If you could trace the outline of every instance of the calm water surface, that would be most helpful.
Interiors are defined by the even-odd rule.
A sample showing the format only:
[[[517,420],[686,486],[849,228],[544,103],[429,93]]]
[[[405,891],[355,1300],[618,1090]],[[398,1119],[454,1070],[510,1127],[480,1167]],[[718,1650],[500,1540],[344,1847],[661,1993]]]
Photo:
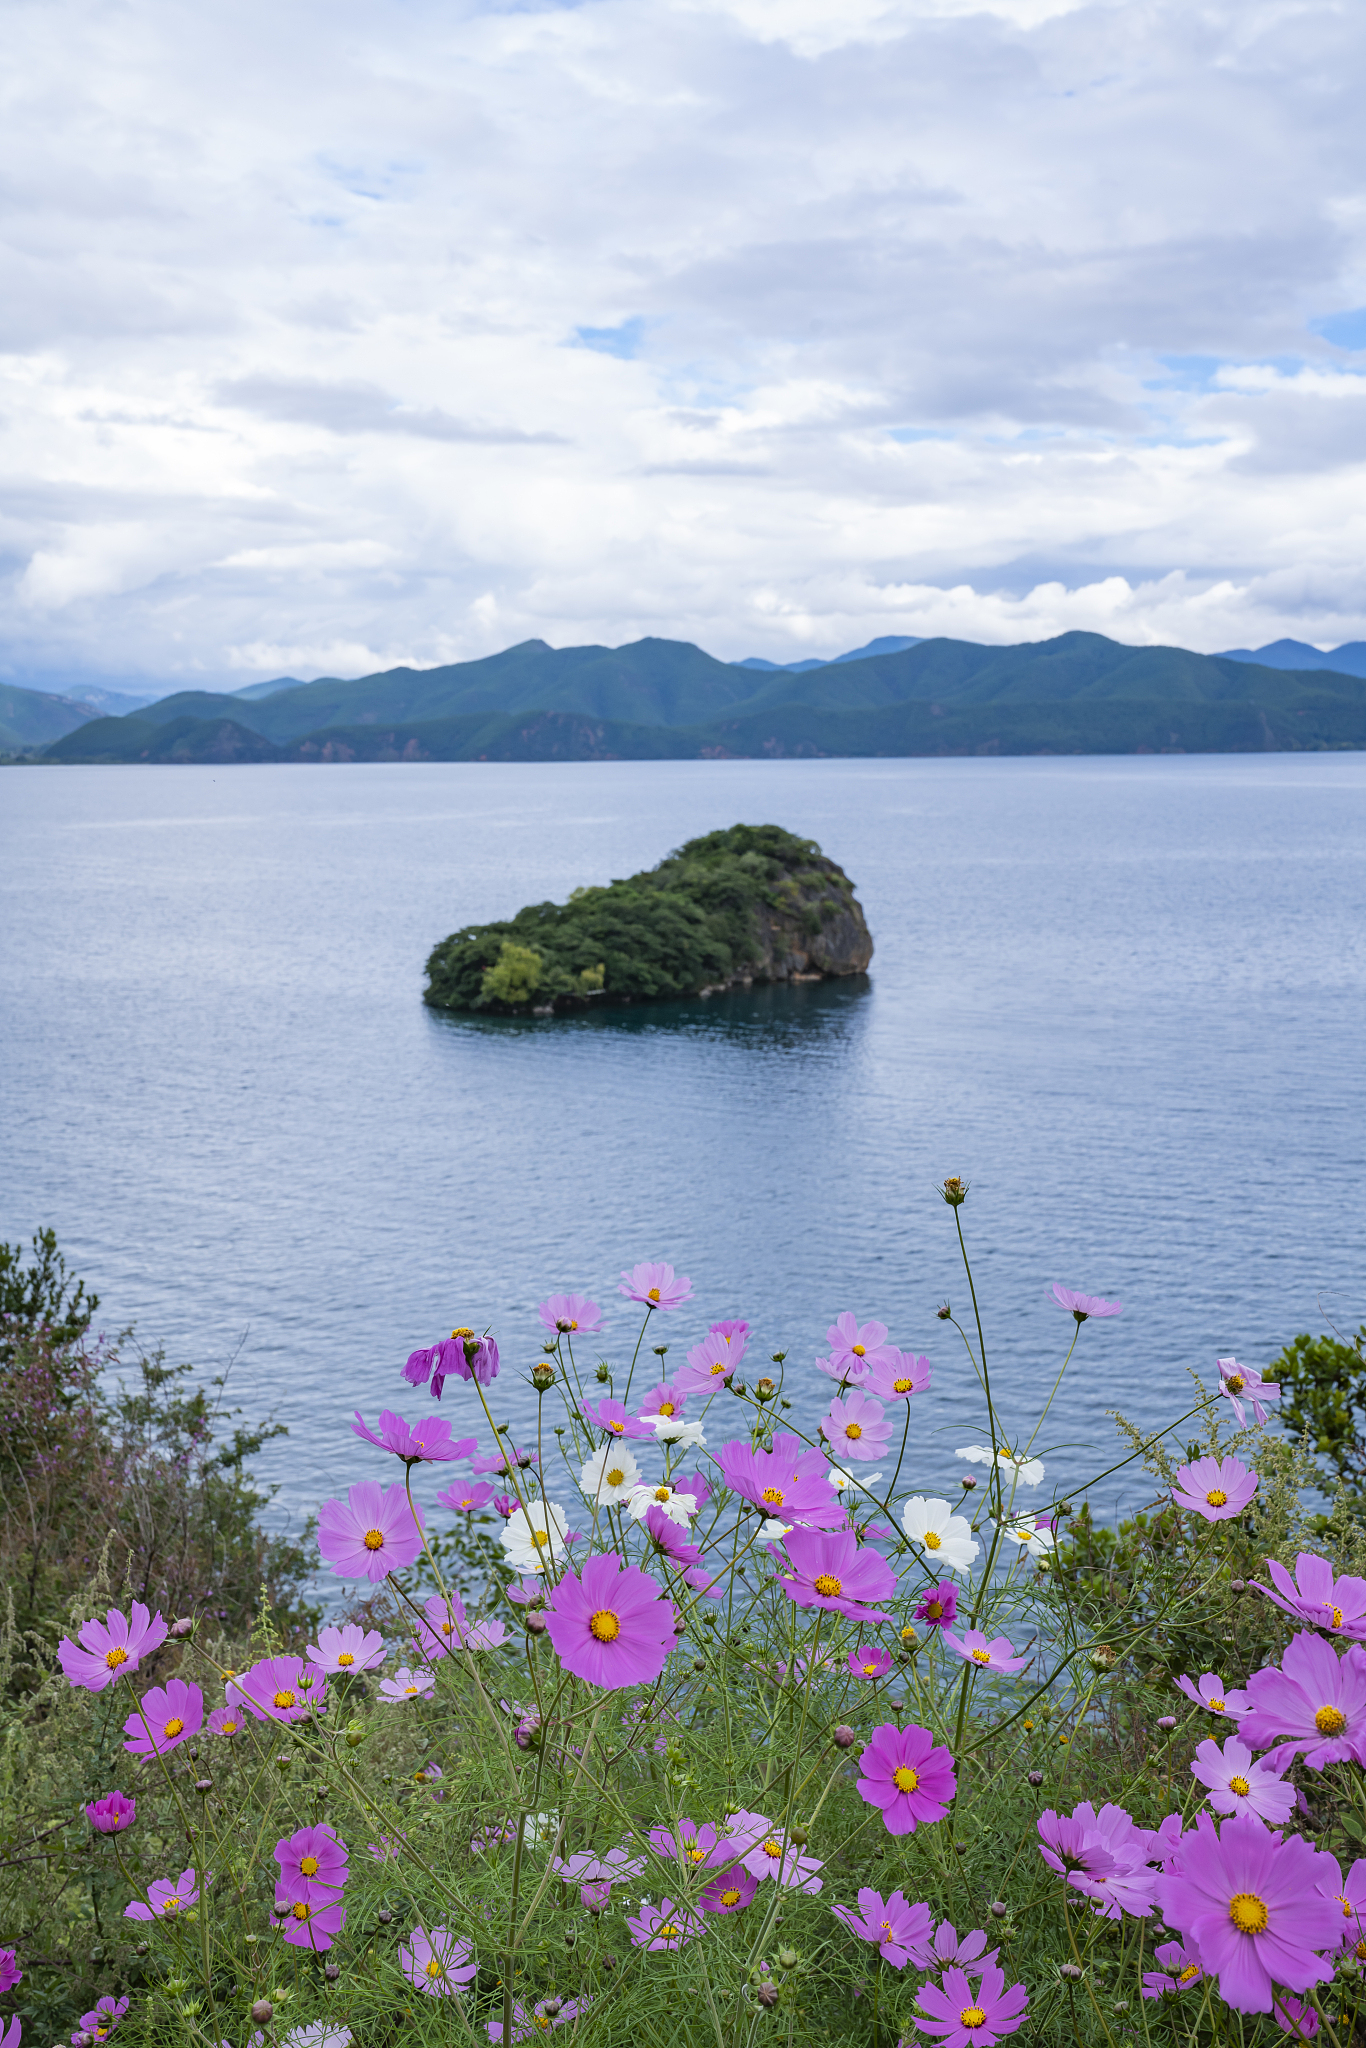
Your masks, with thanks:
[[[1223,1351],[1264,1364],[1295,1331],[1366,1317],[1360,1241],[1366,1124],[1366,756],[1141,759],[10,771],[0,779],[5,1147],[0,1233],[13,1239],[49,1222],[103,1299],[100,1320],[214,1370],[240,1351],[232,1384],[253,1414],[274,1406],[292,1433],[261,1460],[296,1512],[381,1463],[346,1431],[351,1410],[396,1402],[402,1358],[459,1322],[495,1326],[508,1364],[494,1415],[528,1420],[533,1403],[512,1381],[537,1355],[533,1304],[551,1289],[584,1288],[610,1304],[613,1350],[635,1334],[615,1277],[637,1258],[668,1257],[698,1289],[657,1335],[682,1350],[721,1316],[748,1316],[762,1351],[790,1349],[808,1421],[830,1386],[808,1369],[835,1312],[878,1316],[936,1365],[936,1392],[917,1407],[917,1477],[942,1487],[981,1423],[939,1302],[969,1307],[950,1217],[932,1187],[951,1171],[973,1183],[964,1215],[1008,1423],[1025,1431],[1073,1325],[1047,1298],[1052,1279],[1123,1298],[1119,1322],[1085,1327],[1069,1393],[1048,1426],[1050,1476],[1073,1481],[1117,1455],[1106,1408],[1166,1418]],[[854,877],[878,947],[868,980],[528,1024],[443,1020],[420,1003],[425,954],[450,929],[649,865],[690,835],[738,820],[778,822],[817,839]]]

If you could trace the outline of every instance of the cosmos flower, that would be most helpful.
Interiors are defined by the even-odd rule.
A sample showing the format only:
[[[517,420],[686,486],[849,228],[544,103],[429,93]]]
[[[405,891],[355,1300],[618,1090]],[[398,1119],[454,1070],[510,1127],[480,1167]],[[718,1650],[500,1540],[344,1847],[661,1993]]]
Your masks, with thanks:
[[[139,1708],[124,1722],[125,1749],[136,1755],[162,1754],[197,1735],[203,1723],[203,1696],[197,1686],[173,1677],[164,1688],[154,1687],[143,1695]]]
[[[789,1599],[800,1608],[818,1607],[874,1626],[891,1618],[875,1608],[875,1603],[892,1598],[898,1586],[894,1571],[876,1551],[860,1547],[852,1531],[827,1532],[794,1527],[782,1541],[790,1568],[782,1570],[779,1583]]]
[[[451,1510],[471,1515],[488,1505],[494,1496],[496,1489],[491,1483],[480,1481],[463,1486],[457,1485],[435,1495],[437,1504]]]
[[[858,1678],[874,1681],[884,1676],[892,1669],[894,1660],[889,1652],[879,1647],[865,1645],[849,1652],[846,1660],[848,1669]]]
[[[698,1905],[704,1913],[727,1914],[743,1910],[751,1903],[757,1891],[759,1880],[742,1865],[736,1864],[722,1871],[705,1886],[698,1896]]]
[[[1235,1518],[1247,1507],[1257,1489],[1258,1477],[1233,1456],[1220,1459],[1206,1457],[1177,1468],[1177,1487],[1172,1489],[1172,1497],[1177,1506],[1199,1514],[1203,1519],[1212,1522]]]
[[[111,1995],[105,1995],[97,2000],[93,2009],[81,2016],[79,2028],[71,2037],[74,2044],[80,2031],[91,2034],[96,2041],[105,2041],[115,2029],[119,2021],[128,2011],[130,2000],[127,1996],[117,2000]]]
[[[421,1462],[460,1461],[476,1449],[477,1439],[470,1437],[452,1440],[450,1420],[433,1415],[412,1426],[395,1413],[385,1410],[380,1415],[378,1434],[369,1428],[358,1409],[352,1425],[353,1433],[398,1457],[409,1466]]]
[[[581,1411],[589,1421],[609,1437],[647,1439],[654,1435],[653,1422],[629,1414],[622,1402],[608,1397],[595,1401],[585,1399],[580,1403]]]
[[[663,1898],[658,1908],[645,1903],[637,1916],[627,1916],[626,1923],[630,1931],[633,1945],[649,1950],[677,1950],[703,1930],[703,1922],[685,1908],[676,1907],[671,1899]]]
[[[976,1445],[959,1448],[955,1454],[971,1463],[990,1465],[994,1464],[1019,1484],[1031,1487],[1041,1483],[1045,1475],[1045,1468],[1041,1460],[1018,1457],[1006,1448],[998,1448],[994,1454],[989,1446]]]
[[[23,1973],[18,1964],[16,1951],[11,1948],[0,1948],[0,1996],[6,1993],[23,1980]],[[8,2048],[8,2034],[3,2040],[3,2048]],[[17,2048],[18,2034],[13,2037]]]
[[[1147,1918],[1152,1912],[1155,1877],[1147,1862],[1155,1847],[1153,1835],[1139,1828],[1125,1808],[1106,1803],[1098,1812],[1090,1802],[1082,1802],[1068,1818],[1048,1809],[1039,1817],[1040,1852],[1046,1862],[1089,1899],[1099,1916],[1116,1920],[1125,1914]]]
[[[470,1461],[472,1474],[481,1475],[485,1473],[509,1474],[516,1469],[526,1470],[539,1463],[539,1455],[530,1448],[496,1442],[493,1450],[488,1453],[474,1455]]]
[[[17,2014],[12,2017],[8,2023],[0,2027],[0,2048],[20,2048],[22,2032],[22,2022]]]
[[[1247,1689],[1250,1704],[1239,1720],[1239,1734],[1254,1750],[1280,1745],[1268,1763],[1299,1753],[1311,1769],[1321,1770],[1325,1764],[1346,1759],[1366,1761],[1366,1651],[1354,1643],[1341,1658],[1323,1638],[1305,1631],[1295,1636],[1283,1653],[1280,1670],[1268,1666],[1251,1674]]]
[[[688,1541],[679,1525],[660,1508],[652,1504],[646,1511],[644,1526],[655,1552],[662,1557],[667,1565],[681,1572],[686,1584],[711,1599],[723,1598],[723,1588],[704,1570],[702,1553],[698,1547]]]
[[[347,1847],[326,1823],[302,1828],[277,1842],[273,1855],[281,1868],[276,1897],[281,1891],[292,1901],[302,1899],[311,1903],[328,1902],[338,1895],[347,1882],[349,1861]]]
[[[681,1868],[687,1874],[703,1866],[715,1867],[728,1862],[735,1852],[727,1832],[709,1824],[700,1825],[683,1816],[672,1826],[659,1826],[648,1831],[647,1840],[655,1855]]]
[[[842,1905],[832,1905],[833,1914],[855,1935],[876,1947],[882,1959],[899,1971],[909,1962],[924,1968],[930,1961],[931,1914],[927,1904],[909,1904],[899,1888],[884,1900],[881,1894],[869,1888],[859,1888],[858,1911]]]
[[[956,1588],[952,1581],[945,1580],[931,1588],[922,1595],[915,1609],[915,1618],[936,1627],[944,1627],[956,1620],[958,1597]]]
[[[343,1901],[317,1902],[301,1899],[291,1899],[281,1886],[276,1889],[276,1912],[280,1919],[280,1933],[287,1944],[320,1952],[326,1951],[345,1924],[346,1908]]]
[[[1355,1951],[1358,1961],[1366,1960],[1366,1858],[1358,1858],[1344,1878],[1335,1861],[1333,1878],[1320,1877],[1319,1886],[1342,1910],[1339,1945],[1343,1951]]]
[[[1071,1312],[1079,1324],[1090,1318],[1102,1318],[1118,1316],[1122,1311],[1122,1304],[1076,1292],[1057,1283],[1053,1283],[1052,1290],[1055,1301],[1066,1310]]]
[[[134,1900],[124,1908],[124,1917],[145,1921],[170,1918],[198,1904],[199,1890],[196,1871],[189,1867],[177,1880],[163,1879],[155,1880],[149,1885],[147,1901]]]
[[[565,1883],[579,1883],[581,1902],[589,1911],[601,1911],[609,1903],[612,1887],[630,1877],[638,1876],[645,1869],[645,1858],[634,1856],[625,1848],[614,1848],[597,1855],[590,1852],[577,1852],[567,1858],[552,1858],[552,1867]]]
[[[685,1276],[676,1276],[673,1266],[662,1262],[643,1262],[622,1273],[619,1293],[629,1299],[661,1311],[671,1310],[683,1304],[693,1293],[691,1280]]]
[[[399,1945],[398,1957],[405,1976],[415,1988],[430,1996],[450,1996],[474,1979],[478,1969],[470,1942],[447,1933],[445,1927],[435,1927],[429,1933],[420,1926],[415,1927],[409,1941]]]
[[[136,1821],[136,1801],[115,1790],[103,1798],[87,1804],[85,1810],[92,1829],[101,1834],[116,1834],[124,1831]]]
[[[499,1538],[505,1556],[512,1569],[522,1574],[545,1571],[553,1564],[561,1562],[566,1554],[568,1519],[566,1510],[558,1504],[531,1499],[525,1506],[517,1505],[507,1520]]]
[[[108,1609],[105,1623],[93,1618],[81,1625],[76,1644],[64,1636],[58,1646],[58,1658],[71,1686],[99,1692],[123,1676],[130,1676],[144,1657],[150,1657],[166,1638],[169,1628],[159,1611],[153,1619],[143,1604],[133,1601],[128,1619],[115,1608]]]
[[[842,1396],[836,1395],[818,1426],[834,1454],[859,1462],[872,1462],[887,1451],[892,1429],[891,1423],[886,1420],[883,1404],[856,1386]]]
[[[1266,1381],[1257,1369],[1241,1365],[1234,1357],[1218,1358],[1217,1365],[1220,1377],[1219,1394],[1230,1401],[1240,1428],[1246,1427],[1246,1417],[1243,1405],[1244,1399],[1251,1405],[1256,1422],[1260,1427],[1267,1422],[1268,1416],[1265,1403],[1280,1400],[1280,1385]]]
[[[904,1502],[901,1519],[904,1531],[926,1554],[932,1565],[944,1566],[967,1577],[980,1548],[967,1517],[956,1515],[945,1501],[915,1496]]]
[[[582,1467],[580,1484],[589,1500],[598,1505],[615,1505],[629,1500],[633,1491],[641,1483],[641,1472],[632,1454],[621,1443],[608,1443],[600,1448]]]
[[[381,1834],[378,1843],[367,1843],[367,1852],[379,1862],[397,1861],[401,1855],[403,1846],[407,1840],[406,1832],[392,1835]]]
[[[1196,1686],[1185,1673],[1175,1680],[1176,1685],[1195,1704],[1215,1714],[1237,1719],[1250,1705],[1249,1695],[1245,1691],[1228,1689],[1215,1673],[1204,1673]]]
[[[207,1726],[211,1734],[228,1738],[235,1736],[241,1732],[245,1724],[244,1710],[235,1703],[214,1710],[208,1717]]]
[[[1311,2040],[1317,2035],[1320,2027],[1319,2016],[1313,2007],[1296,1998],[1282,1995],[1273,2002],[1272,2014],[1282,2031],[1306,2041]]]
[[[1005,1989],[1004,1973],[995,1964],[983,1970],[975,1991],[967,1974],[959,1967],[946,1968],[939,1984],[927,1983],[918,1994],[919,2008],[927,2017],[914,2016],[913,2024],[921,2031],[939,2036],[945,2048],[993,2048],[996,2042],[1017,2030],[1028,2007],[1028,1995],[1022,1982]]]
[[[653,1418],[659,1417],[666,1421],[681,1417],[689,1396],[689,1390],[682,1387],[675,1382],[663,1381],[652,1390],[641,1403],[636,1419],[648,1425],[652,1436],[654,1432]]]
[[[648,1423],[650,1431],[656,1441],[674,1446],[679,1449],[705,1448],[706,1440],[702,1420],[689,1420],[681,1414],[666,1415],[661,1410],[641,1417]]]
[[[1259,1588],[1272,1603],[1313,1627],[1357,1641],[1366,1640],[1366,1579],[1348,1575],[1336,1580],[1330,1563],[1314,1554],[1299,1553],[1294,1578],[1280,1563],[1268,1557],[1266,1561],[1275,1588]]]
[[[384,1661],[387,1646],[377,1631],[363,1629],[359,1624],[348,1624],[339,1627],[330,1626],[320,1629],[318,1643],[307,1647],[308,1662],[325,1673],[346,1675],[359,1673],[377,1667]]]
[[[882,1401],[908,1401],[914,1394],[928,1389],[932,1377],[928,1358],[894,1349],[889,1360],[879,1360],[871,1365],[862,1384],[865,1391]]]
[[[510,2039],[514,2043],[540,2039],[549,2031],[574,2021],[592,2005],[592,1998],[566,1999],[553,1995],[540,2001],[528,2011],[522,2001],[514,2001]],[[501,2044],[503,2040],[503,2023],[501,2019],[489,2019],[486,2028],[490,2042]]]
[[[563,1667],[592,1685],[611,1688],[654,1682],[678,1642],[675,1611],[654,1580],[612,1552],[587,1559],[579,1577],[565,1576],[551,1594],[545,1617],[551,1642]]]
[[[436,1673],[428,1668],[411,1669],[401,1665],[392,1676],[381,1681],[379,1687],[379,1697],[391,1703],[398,1703],[414,1698],[432,1699],[435,1693]]]
[[[256,1718],[292,1723],[308,1718],[311,1713],[322,1710],[327,1694],[326,1680],[311,1662],[292,1656],[278,1656],[260,1660],[232,1681],[231,1697],[238,1701]]]
[[[469,1622],[463,1603],[457,1593],[447,1596],[431,1595],[424,1604],[424,1619],[415,1629],[415,1647],[424,1658],[447,1656],[454,1649],[478,1650],[497,1646],[506,1639],[506,1626],[500,1621]]]
[[[855,1315],[847,1311],[839,1315],[826,1333],[832,1350],[826,1359],[817,1361],[818,1368],[830,1376],[856,1386],[863,1384],[872,1368],[877,1364],[890,1365],[900,1357],[895,1347],[887,1343],[888,1327],[874,1320],[860,1326]]]
[[[807,1894],[818,1894],[824,1886],[818,1874],[823,1866],[820,1859],[804,1855],[799,1845],[790,1843],[781,1829],[769,1829],[750,1845],[739,1859],[742,1866],[758,1879],[773,1878],[781,1887],[796,1889]],[[731,1842],[732,1849],[739,1845]]]
[[[744,1438],[723,1445],[717,1457],[724,1485],[763,1511],[770,1519],[829,1529],[842,1527],[846,1521],[844,1509],[832,1493],[826,1477],[827,1463],[819,1449],[804,1450],[797,1438],[785,1433],[775,1436],[772,1451],[755,1451]]]
[[[1217,1812],[1227,1814],[1249,1812],[1276,1827],[1287,1822],[1296,1805],[1296,1792],[1275,1769],[1254,1760],[1250,1748],[1235,1735],[1228,1736],[1222,1748],[1210,1737],[1200,1743],[1190,1766],[1192,1774],[1208,1788],[1208,1804]]]
[[[998,1523],[1002,1539],[1014,1543],[1033,1556],[1047,1556],[1056,1546],[1056,1535],[1053,1521],[1045,1517],[1026,1516]]]
[[[546,1329],[557,1334],[597,1334],[603,1330],[602,1311],[598,1304],[585,1295],[570,1293],[553,1295],[537,1306],[539,1318]]]
[[[1222,2000],[1239,2012],[1270,2012],[1275,1986],[1299,1993],[1331,1980],[1334,1968],[1314,1951],[1332,1948],[1339,1938],[1341,1917],[1337,1902],[1318,1889],[1337,1875],[1332,1859],[1312,1850],[1301,1836],[1279,1837],[1251,1815],[1239,1815],[1218,1826],[1195,1828],[1186,1834],[1168,1872],[1157,1879],[1158,1902],[1166,1923],[1188,1938],[1207,1974],[1216,1975]]]
[[[727,1383],[740,1363],[746,1346],[745,1337],[731,1338],[719,1333],[711,1333],[686,1353],[686,1366],[677,1374],[677,1386],[686,1392],[716,1388]]]
[[[362,1481],[350,1487],[345,1503],[331,1498],[323,1504],[318,1517],[317,1541],[322,1555],[340,1576],[362,1576],[377,1584],[391,1571],[409,1567],[422,1552],[421,1511],[415,1502],[410,1504],[404,1485],[396,1483],[385,1491],[376,1481]]]
[[[951,1924],[945,1919],[936,1929],[930,1946],[932,1967],[937,1967],[957,1963],[961,1968],[974,1964],[983,1967],[996,1963],[999,1953],[997,1949],[987,1950],[987,1936],[983,1930],[971,1930],[960,1938]]]
[[[952,1756],[946,1748],[936,1747],[929,1732],[913,1723],[902,1729],[888,1722],[875,1729],[860,1758],[857,1788],[865,1803],[879,1808],[888,1831],[895,1836],[913,1832],[918,1825],[941,1821],[957,1788]]]
[[[1116,1859],[1094,1830],[1083,1819],[1060,1815],[1052,1808],[1044,1810],[1037,1823],[1042,1859],[1058,1874],[1078,1889],[1084,1889],[1086,1882],[1108,1877],[1117,1868]]]
[[[651,1508],[657,1508],[668,1518],[684,1529],[690,1525],[698,1510],[698,1503],[695,1495],[684,1491],[667,1481],[639,1484],[632,1489],[628,1504],[628,1514],[637,1522],[643,1521]]]
[[[960,1636],[946,1628],[942,1633],[943,1644],[973,1669],[993,1676],[1014,1674],[1024,1669],[1031,1660],[1016,1655],[1011,1644],[1003,1635],[989,1640],[981,1630],[968,1628]]]
[[[1142,1979],[1142,1997],[1155,2000],[1165,1992],[1185,1991],[1202,1980],[1204,1973],[1196,1954],[1180,1942],[1167,1942],[1154,1948],[1154,1961],[1161,1967],[1157,1970],[1144,1973]]]
[[[482,1385],[490,1384],[499,1371],[498,1344],[490,1337],[476,1338],[472,1329],[460,1328],[428,1349],[416,1351],[410,1355],[402,1371],[403,1378],[412,1386],[425,1385],[430,1377],[433,1398],[440,1399],[446,1378],[453,1376]]]

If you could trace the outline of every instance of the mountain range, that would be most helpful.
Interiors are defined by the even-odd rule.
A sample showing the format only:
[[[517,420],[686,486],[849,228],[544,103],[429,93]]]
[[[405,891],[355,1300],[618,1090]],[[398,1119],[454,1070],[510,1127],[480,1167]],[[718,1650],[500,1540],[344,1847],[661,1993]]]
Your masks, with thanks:
[[[1067,752],[1234,751],[1366,746],[1366,643],[1352,643],[1329,656],[1295,641],[1208,657],[1175,647],[1130,647],[1097,634],[1077,632],[1005,648],[949,639],[884,638],[827,661],[723,663],[689,643],[650,637],[624,647],[555,648],[534,639],[485,658],[423,670],[401,667],[354,679],[282,677],[232,693],[182,690],[117,717],[74,698],[49,697],[43,715],[37,692],[0,688],[0,743],[58,762],[629,759]],[[57,725],[49,735],[36,730],[45,715]]]

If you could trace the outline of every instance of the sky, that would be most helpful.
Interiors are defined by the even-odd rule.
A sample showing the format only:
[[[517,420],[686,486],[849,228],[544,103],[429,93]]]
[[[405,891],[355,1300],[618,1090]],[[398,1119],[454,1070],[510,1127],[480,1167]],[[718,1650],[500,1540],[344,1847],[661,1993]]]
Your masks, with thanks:
[[[534,636],[558,645],[682,637],[726,659],[836,654],[880,633],[1028,641],[1076,628],[1211,651],[1292,636],[1326,647],[1366,636],[1366,20],[1358,0],[581,0],[577,5],[277,0],[8,0],[0,106],[0,675],[43,688],[144,678],[209,687],[472,658]]]

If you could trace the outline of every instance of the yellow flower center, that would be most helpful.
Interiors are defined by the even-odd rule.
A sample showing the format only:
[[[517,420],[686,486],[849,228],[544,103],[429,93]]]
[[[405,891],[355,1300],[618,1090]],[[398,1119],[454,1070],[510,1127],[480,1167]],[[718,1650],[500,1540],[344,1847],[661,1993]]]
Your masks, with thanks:
[[[371,1552],[379,1551],[383,1547],[384,1539],[383,1533],[379,1529],[370,1528],[365,1534],[363,1539],[364,1547]]]
[[[892,1774],[892,1782],[900,1793],[909,1794],[916,1790],[919,1782],[917,1770],[904,1765],[897,1768]]]
[[[1225,1710],[1225,1701],[1221,1698],[1212,1698],[1207,1703],[1210,1710],[1217,1713],[1223,1713]]]
[[[1332,1614],[1332,1625],[1336,1628],[1342,1626],[1343,1614],[1341,1608],[1334,1605],[1331,1610]]]
[[[842,1580],[829,1573],[819,1573],[813,1582],[816,1593],[824,1598],[838,1597],[842,1590]]]
[[[1269,1916],[1268,1909],[1264,1901],[1255,1893],[1243,1892],[1233,1896],[1229,1904],[1229,1917],[1240,1932],[1247,1934],[1259,1934],[1267,1928]]]
[[[738,1904],[742,1895],[738,1888],[729,1888],[720,1894],[722,1906],[732,1907]]]
[[[973,2006],[960,2010],[960,2024],[967,2029],[975,2029],[984,2026],[986,2022],[986,2013],[980,2006]]]
[[[899,1394],[908,1392],[913,1388],[914,1382],[909,1378],[899,1378],[893,1381],[893,1391]]]
[[[618,1615],[610,1610],[599,1610],[594,1612],[590,1618],[590,1632],[596,1640],[606,1643],[616,1640],[620,1633],[621,1624]]]
[[[427,1976],[435,1978],[442,1974],[442,1964],[434,1955],[425,1966]]]
[[[922,1540],[925,1548],[936,1551],[942,1547],[942,1539],[939,1533],[933,1530],[927,1530]]]
[[[530,1532],[532,1542],[538,1548],[546,1547],[550,1542],[549,1532],[543,1528],[533,1528]]]
[[[981,1648],[974,1648],[971,1653],[972,1661],[980,1665],[989,1665],[991,1661],[991,1651]]]
[[[845,1432],[846,1438],[850,1440],[859,1440],[863,1433],[861,1425],[856,1422],[851,1422],[846,1425]]]
[[[762,1851],[773,1860],[781,1857],[782,1851],[780,1843],[776,1839],[770,1838],[762,1844]]]
[[[878,1675],[878,1664],[875,1662],[865,1662],[862,1667],[864,1674],[870,1677],[874,1677]]]
[[[473,1330],[467,1326],[460,1326],[452,1331],[452,1340],[458,1340],[474,1336]]]
[[[647,1297],[652,1303],[657,1303],[660,1299],[660,1288],[649,1288]]]
[[[707,1852],[695,1846],[687,1849],[686,1853],[689,1860],[695,1863],[705,1862]]]
[[[1226,1383],[1230,1391],[1237,1393],[1241,1392],[1245,1383],[1244,1377],[1239,1374],[1230,1377]]]
[[[676,1412],[675,1405],[671,1402],[662,1402],[657,1410],[658,1414],[664,1417],[670,1417]]]
[[[105,1663],[110,1670],[116,1669],[128,1660],[128,1652],[123,1646],[114,1645],[105,1654]]]
[[[1322,1736],[1333,1736],[1340,1734],[1346,1726],[1346,1715],[1338,1708],[1331,1705],[1324,1705],[1315,1713],[1315,1727]]]
[[[621,1486],[625,1480],[624,1468],[618,1466],[610,1469],[605,1476],[608,1485],[614,1488]]]
[[[761,1497],[766,1504],[772,1506],[782,1506],[785,1497],[782,1489],[771,1486],[763,1490]]]
[[[673,1923],[662,1923],[657,1930],[659,1937],[666,1939],[677,1939],[680,1931]]]
[[[170,1914],[179,1910],[181,1902],[177,1895],[172,1895],[164,1901],[162,1909],[164,1914]]]
[[[222,1724],[222,1732],[229,1734],[237,1731],[239,1724],[236,1720],[225,1720]]]
[[[854,1356],[862,1357],[866,1355],[866,1347],[861,1343],[856,1343],[850,1348]]]
[[[295,1903],[292,1908],[293,1917],[300,1922],[305,1921],[311,1916],[311,1907],[306,1903],[301,1901]]]
[[[355,1660],[354,1654],[348,1651],[342,1651],[338,1653],[337,1660],[338,1665],[342,1667],[349,1667],[354,1664]]]
[[[1235,1775],[1229,1779],[1229,1790],[1239,1796],[1246,1796],[1250,1791],[1250,1783],[1245,1777]]]
[[[1359,1941],[1355,1946],[1354,1953],[1358,1960],[1366,1961],[1366,1941]]]
[[[654,1497],[657,1502],[665,1503],[672,1497],[673,1489],[666,1484],[655,1489]]]
[[[1207,1492],[1205,1497],[1208,1504],[1214,1507],[1220,1507],[1227,1504],[1228,1498],[1227,1491],[1217,1487]]]
[[[1184,1985],[1194,1981],[1201,1973],[1201,1966],[1193,1963],[1188,1965],[1178,1973],[1177,1982]]]
[[[300,1869],[302,1874],[308,1876],[315,1875],[320,1866],[319,1861],[316,1857],[310,1855],[301,1858]]]
[[[295,1703],[295,1694],[291,1691],[282,1689],[275,1692],[273,1696],[273,1703],[277,1709],[285,1710],[293,1707]]]
[[[185,1725],[183,1719],[174,1716],[164,1724],[164,1736],[168,1739],[174,1738],[183,1732]]]
[[[609,1430],[619,1435],[625,1432],[625,1424],[623,1421],[613,1419],[608,1422]]]

